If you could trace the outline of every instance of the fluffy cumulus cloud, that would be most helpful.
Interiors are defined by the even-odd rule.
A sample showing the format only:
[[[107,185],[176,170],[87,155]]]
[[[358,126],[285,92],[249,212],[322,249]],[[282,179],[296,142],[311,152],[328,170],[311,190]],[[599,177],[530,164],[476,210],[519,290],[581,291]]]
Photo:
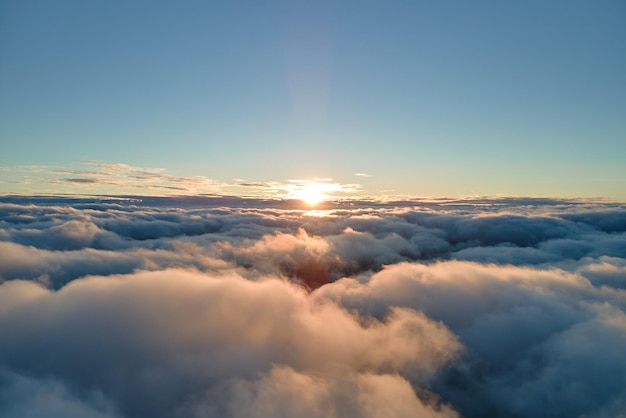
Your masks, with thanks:
[[[335,304],[311,298],[302,288],[283,280],[271,279],[252,281],[233,275],[215,277],[189,271],[168,270],[107,277],[94,276],[76,280],[57,291],[50,291],[33,282],[17,280],[4,283],[0,289],[1,321],[0,357],[5,369],[31,379],[54,376],[67,387],[91,394],[95,392],[116,405],[120,414],[131,416],[173,416],[184,410],[198,411],[199,416],[229,416],[249,416],[249,410],[258,416],[275,416],[280,409],[299,411],[300,416],[327,416],[327,411],[362,410],[362,416],[380,416],[381,412],[369,411],[369,401],[381,407],[396,397],[421,407],[430,416],[440,416],[446,409],[420,399],[410,388],[409,379],[428,382],[440,367],[454,359],[460,350],[458,339],[442,325],[413,310],[395,308],[382,320],[358,318]],[[401,393],[390,392],[383,386],[386,381],[401,389]]]
[[[626,208],[617,204],[524,199],[334,203],[310,212],[282,202],[207,198],[123,198],[115,199],[3,197],[0,205],[0,417],[394,417],[626,417]]]

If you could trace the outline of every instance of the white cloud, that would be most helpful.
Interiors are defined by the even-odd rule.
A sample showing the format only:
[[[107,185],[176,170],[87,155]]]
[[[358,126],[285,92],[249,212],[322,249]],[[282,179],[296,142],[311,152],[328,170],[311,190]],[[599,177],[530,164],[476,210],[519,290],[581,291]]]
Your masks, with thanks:
[[[614,417],[624,413],[626,301],[626,209],[608,204],[520,199],[426,200],[399,202],[346,202],[312,216],[274,201],[206,197],[114,199],[0,197],[0,341],[0,416],[39,416],[43,409],[94,417],[195,416],[384,416],[460,416]],[[130,167],[105,167],[110,173]]]
[[[252,380],[279,364],[297,371],[287,377],[315,376],[315,381],[329,390],[338,385],[347,373],[355,375],[356,382],[350,383],[365,393],[354,398],[324,401],[354,403],[371,392],[377,393],[377,377],[402,375],[414,381],[428,382],[437,370],[455,357],[460,347],[455,337],[444,327],[413,311],[398,309],[381,321],[371,320],[363,322],[334,304],[313,299],[300,288],[284,281],[274,279],[252,282],[236,276],[214,277],[181,270],[165,270],[105,278],[93,277],[76,280],[57,292],[50,292],[31,282],[13,281],[0,285],[0,300],[12,302],[0,313],[0,363],[7,369],[21,370],[39,378],[55,376],[68,387],[97,387],[106,398],[114,400],[124,414],[134,416],[138,410],[153,417],[156,412],[167,415],[189,403],[187,396],[210,392],[234,379]],[[269,380],[254,383],[258,390],[275,390],[273,379],[284,375],[270,373]],[[400,378],[392,377],[390,381],[399,383],[415,405],[422,403]],[[292,386],[290,393],[276,393],[295,405],[299,395]],[[388,395],[366,401],[376,408],[383,409]],[[228,390],[226,396],[237,397],[236,387]],[[214,393],[210,402],[222,402]]]

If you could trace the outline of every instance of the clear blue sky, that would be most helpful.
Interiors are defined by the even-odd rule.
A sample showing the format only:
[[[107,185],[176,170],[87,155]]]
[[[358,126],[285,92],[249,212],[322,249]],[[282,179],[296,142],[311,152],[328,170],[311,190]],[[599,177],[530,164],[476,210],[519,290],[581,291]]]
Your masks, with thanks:
[[[78,167],[82,161],[91,160],[163,169],[176,176],[204,176],[216,180],[283,181],[290,179],[321,177],[344,183],[360,183],[366,192],[429,195],[503,194],[533,196],[604,196],[626,200],[626,2],[622,1],[291,1],[25,1],[0,1],[0,161],[5,174],[17,166]],[[19,184],[0,183],[0,193],[19,191]],[[372,177],[355,177],[358,171]]]

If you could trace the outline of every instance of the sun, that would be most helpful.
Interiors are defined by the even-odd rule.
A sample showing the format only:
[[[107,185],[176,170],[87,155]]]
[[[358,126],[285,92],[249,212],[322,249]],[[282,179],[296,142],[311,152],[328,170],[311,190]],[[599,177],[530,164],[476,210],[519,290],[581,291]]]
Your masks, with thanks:
[[[307,205],[312,207],[316,206],[325,200],[328,196],[324,193],[324,189],[323,184],[313,182],[303,185],[296,190],[294,190],[294,197],[302,201]]]
[[[330,198],[330,194],[333,190],[334,185],[330,183],[302,180],[291,180],[292,184],[288,188],[288,194],[290,198],[296,199],[301,201],[309,207],[314,207],[327,200]]]
[[[326,196],[319,190],[315,188],[308,188],[303,191],[300,199],[309,206],[316,206],[320,203],[326,199]]]

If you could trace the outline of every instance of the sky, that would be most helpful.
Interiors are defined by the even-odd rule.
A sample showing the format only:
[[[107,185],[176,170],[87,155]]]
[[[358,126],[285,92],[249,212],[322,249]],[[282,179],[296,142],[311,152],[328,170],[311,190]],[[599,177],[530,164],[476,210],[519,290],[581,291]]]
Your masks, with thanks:
[[[0,1],[0,194],[68,193],[73,194],[176,194],[211,193],[274,197],[299,196],[289,191],[296,179],[327,185],[328,196],[466,196],[487,195],[602,198],[626,201],[626,5],[621,1],[432,2],[428,1],[272,1],[184,2],[144,1]]]

